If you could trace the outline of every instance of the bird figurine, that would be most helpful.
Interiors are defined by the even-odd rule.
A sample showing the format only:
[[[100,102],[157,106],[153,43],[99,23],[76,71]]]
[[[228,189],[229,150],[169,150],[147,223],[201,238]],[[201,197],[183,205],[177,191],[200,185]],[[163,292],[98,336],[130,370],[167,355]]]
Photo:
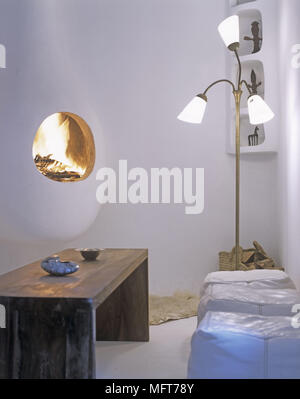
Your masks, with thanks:
[[[260,32],[259,23],[258,21],[254,21],[251,25],[251,30],[253,37],[245,36],[244,35],[244,40],[249,41],[253,41],[254,47],[252,53],[256,53],[256,52],[260,51],[261,45],[260,45],[263,39],[259,36]]]

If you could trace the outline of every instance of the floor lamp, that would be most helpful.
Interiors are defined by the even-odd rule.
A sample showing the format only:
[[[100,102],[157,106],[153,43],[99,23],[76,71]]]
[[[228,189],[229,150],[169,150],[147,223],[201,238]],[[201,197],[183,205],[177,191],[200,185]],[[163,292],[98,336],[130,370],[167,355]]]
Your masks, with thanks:
[[[203,93],[196,96],[192,100],[178,116],[178,120],[191,123],[201,123],[204,115],[207,103],[207,91],[217,84],[225,82],[231,85],[235,101],[236,115],[236,123],[235,148],[236,160],[236,180],[235,189],[236,193],[235,206],[235,269],[238,270],[240,262],[240,253],[239,249],[240,235],[240,223],[239,219],[240,213],[240,113],[242,90],[244,84],[249,93],[248,102],[248,108],[250,123],[254,125],[263,124],[269,121],[274,117],[274,113],[259,95],[252,93],[250,86],[245,80],[242,80],[242,69],[240,59],[238,54],[240,33],[239,32],[239,17],[235,15],[224,20],[218,27],[219,33],[228,49],[234,52],[238,63],[238,80],[236,85],[231,81],[227,79],[221,79],[216,81],[209,85]]]

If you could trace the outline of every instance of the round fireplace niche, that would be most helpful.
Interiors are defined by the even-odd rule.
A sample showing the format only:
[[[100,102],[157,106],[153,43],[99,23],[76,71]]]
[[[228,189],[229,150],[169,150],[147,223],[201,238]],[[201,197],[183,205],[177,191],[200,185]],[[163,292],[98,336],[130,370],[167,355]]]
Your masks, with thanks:
[[[37,131],[34,139],[32,151],[33,159],[38,170],[42,174],[52,180],[62,182],[73,182],[83,180],[87,178],[93,170],[95,162],[95,147],[93,135],[87,123],[80,116],[67,112],[59,112],[48,116],[42,123]]]

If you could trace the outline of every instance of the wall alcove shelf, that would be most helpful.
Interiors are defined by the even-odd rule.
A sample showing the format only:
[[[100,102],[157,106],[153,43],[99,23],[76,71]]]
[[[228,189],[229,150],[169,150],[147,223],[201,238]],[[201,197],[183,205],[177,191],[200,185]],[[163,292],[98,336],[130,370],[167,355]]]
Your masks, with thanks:
[[[247,107],[247,102],[248,94],[244,91],[241,104],[241,153],[254,153],[277,152],[278,130],[279,126],[278,115],[279,115],[277,58],[278,34],[276,26],[277,7],[270,8],[268,0],[229,0],[229,11],[230,15],[238,15],[240,18],[240,47],[239,51],[243,72],[242,79],[245,79],[270,106],[276,117],[265,125],[254,126],[250,124]],[[227,151],[233,155],[235,152],[235,121],[233,117],[229,117],[228,126],[229,131],[227,145]],[[229,60],[229,70],[232,78],[236,80],[238,67],[234,56]],[[231,110],[228,112],[231,116],[235,105],[231,100]]]
[[[257,0],[230,0],[230,5],[231,7],[243,4],[253,2]]]

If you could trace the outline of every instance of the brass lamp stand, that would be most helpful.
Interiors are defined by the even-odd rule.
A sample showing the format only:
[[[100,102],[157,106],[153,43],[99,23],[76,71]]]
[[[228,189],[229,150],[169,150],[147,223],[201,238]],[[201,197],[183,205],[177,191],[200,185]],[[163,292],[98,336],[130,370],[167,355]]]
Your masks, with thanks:
[[[274,117],[274,113],[264,101],[257,93],[257,87],[254,71],[251,75],[252,81],[252,87],[242,78],[242,69],[240,59],[238,54],[239,44],[239,18],[236,14],[224,20],[218,27],[219,32],[227,48],[235,54],[238,64],[238,75],[236,87],[232,81],[225,79],[218,80],[209,85],[203,94],[199,94],[195,97],[190,102],[178,116],[178,119],[184,122],[201,124],[204,115],[207,103],[207,92],[214,86],[219,83],[225,82],[231,85],[233,94],[235,99],[236,115],[236,123],[235,148],[236,160],[236,183],[235,187],[236,191],[235,206],[235,270],[242,266],[240,256],[240,175],[240,115],[241,97],[243,93],[242,88],[244,84],[249,92],[248,104],[249,120],[251,125],[256,125],[263,124],[269,121]],[[265,261],[265,254],[263,250],[263,258]]]
[[[218,80],[209,85],[203,94],[199,95],[199,96],[207,101],[206,93],[207,93],[209,89],[219,83],[225,82],[230,84],[232,87],[235,100],[236,118],[235,152],[236,156],[236,175],[235,188],[236,192],[235,201],[235,263],[235,269],[237,270],[239,266],[240,262],[240,256],[239,252],[240,244],[240,112],[241,98],[243,93],[242,89],[243,83],[249,92],[250,96],[252,95],[249,84],[245,80],[241,80],[242,69],[240,59],[238,53],[239,43],[235,43],[228,47],[228,48],[235,53],[238,63],[238,79],[236,87],[233,82],[227,79]]]

